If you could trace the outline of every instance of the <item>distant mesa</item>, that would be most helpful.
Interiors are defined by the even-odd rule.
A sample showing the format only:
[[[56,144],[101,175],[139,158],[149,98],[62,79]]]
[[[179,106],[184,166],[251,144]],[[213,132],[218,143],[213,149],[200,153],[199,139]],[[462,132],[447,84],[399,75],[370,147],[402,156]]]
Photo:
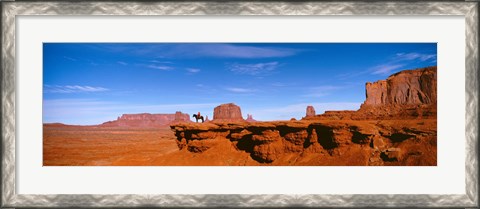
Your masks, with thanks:
[[[306,117],[314,117],[316,115],[315,110],[313,106],[307,106],[306,113]]]
[[[241,111],[240,107],[236,105],[233,103],[230,103],[226,104],[222,104],[214,108],[213,121],[226,121],[230,122],[237,121],[244,121]]]
[[[205,122],[209,122],[210,121],[208,117],[208,115],[206,115],[205,118]]]
[[[174,122],[190,122],[190,118],[188,114],[187,114],[178,111],[174,114],[152,114],[148,113],[132,114],[124,114],[120,117],[119,117],[114,121],[109,121],[102,124],[99,126],[108,127],[155,127],[168,125]]]
[[[50,127],[63,127],[68,126],[68,125],[61,123],[44,123],[44,125],[46,125]]]
[[[256,122],[256,120],[252,118],[254,117],[250,114],[247,114],[247,118],[246,121],[249,122]]]

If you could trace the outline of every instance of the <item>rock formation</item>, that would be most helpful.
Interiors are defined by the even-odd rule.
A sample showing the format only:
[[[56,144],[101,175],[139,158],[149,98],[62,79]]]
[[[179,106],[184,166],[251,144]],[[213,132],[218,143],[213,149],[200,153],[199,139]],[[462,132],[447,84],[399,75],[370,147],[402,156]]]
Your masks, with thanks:
[[[381,80],[373,83],[367,82],[365,87],[366,89],[366,99],[364,103],[366,105],[380,105],[387,104],[386,100],[387,96],[387,81],[385,80]]]
[[[384,80],[366,84],[366,100],[358,111],[327,111],[323,114],[315,115],[313,108],[307,107],[307,116],[301,120],[247,123],[241,117],[240,107],[233,104],[224,104],[215,108],[213,122],[206,124],[181,123],[170,126],[175,133],[179,149],[195,153],[203,153],[220,144],[227,147],[232,147],[237,151],[243,151],[249,154],[252,159],[260,163],[271,165],[419,165],[433,166],[437,164],[437,112],[436,67],[429,67],[420,69],[403,71],[395,74]]]
[[[437,95],[436,84],[437,86],[436,66],[423,68],[412,70],[405,70],[392,75],[386,79],[371,83],[366,83],[366,99],[358,111],[327,111],[323,114],[317,115],[312,119],[358,120],[365,120],[406,119],[431,118],[436,118],[437,112]],[[304,118],[308,120],[313,118]]]
[[[175,114],[174,122],[178,122],[189,121],[190,119],[189,115],[187,114],[185,114],[179,111],[178,110]]]
[[[152,127],[163,126],[168,125],[173,122],[189,122],[190,118],[188,114],[186,114],[177,111],[175,114],[152,114],[148,113],[134,114],[124,114],[120,117],[119,117],[114,121],[109,121],[102,124],[99,126],[110,127]]]
[[[252,159],[260,163],[283,165],[292,163],[291,159],[304,159],[293,163],[299,165],[313,165],[397,165],[436,165],[436,120],[424,120],[419,126],[415,120],[403,122],[393,121],[347,121],[341,120],[327,121],[302,120],[304,121],[291,121],[259,122],[255,123],[241,122],[232,123],[216,122],[200,124],[192,123],[178,124],[170,126],[177,138],[177,144],[180,150],[186,150],[193,153],[203,153],[214,147],[228,143],[237,150],[249,153]]]
[[[313,106],[307,106],[306,113],[306,117],[314,117],[316,115],[315,110]]]
[[[245,120],[243,119],[240,107],[232,103],[227,103],[229,104],[223,104],[218,106],[214,108],[213,121],[241,121]]]
[[[430,67],[412,70],[406,70],[392,75],[385,80],[381,80],[373,83],[366,83],[366,99],[363,105],[370,105],[374,106],[385,105],[409,105],[432,104],[436,104],[437,100],[437,68],[435,65],[434,67]]]
[[[247,114],[247,118],[246,121],[249,122],[256,122],[256,120],[252,118],[254,117],[250,114]]]

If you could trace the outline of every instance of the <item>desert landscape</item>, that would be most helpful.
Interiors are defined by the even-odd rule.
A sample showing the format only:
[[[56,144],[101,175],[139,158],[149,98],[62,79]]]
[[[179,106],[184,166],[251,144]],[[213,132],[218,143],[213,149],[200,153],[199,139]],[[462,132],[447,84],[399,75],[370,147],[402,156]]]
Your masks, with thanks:
[[[43,123],[43,166],[50,166],[437,166],[437,66],[401,71],[390,75],[387,79],[365,84],[365,101],[357,111],[327,111],[317,115],[313,106],[305,106],[305,116],[301,118],[288,118],[272,121],[258,121],[250,113],[244,120],[241,107],[233,103],[218,104],[213,110],[213,118],[196,122],[191,116],[197,112],[184,113],[179,111],[174,113],[160,114],[143,113],[137,114],[124,114],[116,119],[96,125],[68,125],[60,123]]]

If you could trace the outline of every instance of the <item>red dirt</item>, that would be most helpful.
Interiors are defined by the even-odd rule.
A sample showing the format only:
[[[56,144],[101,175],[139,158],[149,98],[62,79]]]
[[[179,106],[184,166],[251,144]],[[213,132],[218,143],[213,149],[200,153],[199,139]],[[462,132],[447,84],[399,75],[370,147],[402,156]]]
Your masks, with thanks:
[[[201,154],[184,151],[180,151],[177,146],[174,134],[168,126],[157,128],[140,128],[81,126],[55,125],[44,124],[43,155],[43,166],[139,166],[172,165],[259,165],[256,161],[250,159],[249,154],[236,151],[228,144],[220,144],[215,148]],[[229,156],[224,156],[225,151],[232,151]]]
[[[153,165],[151,161],[164,155],[178,150],[173,140],[173,133],[166,127],[153,129],[149,128],[107,128],[91,126],[86,127],[78,126],[63,126],[63,127],[44,125],[43,140],[43,163],[45,166],[52,165]]]

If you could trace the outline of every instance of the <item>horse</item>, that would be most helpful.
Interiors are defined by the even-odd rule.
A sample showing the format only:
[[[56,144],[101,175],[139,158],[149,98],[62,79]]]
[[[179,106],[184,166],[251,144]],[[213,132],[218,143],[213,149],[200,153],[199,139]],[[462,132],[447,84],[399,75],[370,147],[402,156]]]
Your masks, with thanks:
[[[197,114],[193,114],[193,116],[196,120],[197,124],[198,122],[198,121],[200,118],[203,124],[204,121],[204,117],[202,116],[198,116]]]

